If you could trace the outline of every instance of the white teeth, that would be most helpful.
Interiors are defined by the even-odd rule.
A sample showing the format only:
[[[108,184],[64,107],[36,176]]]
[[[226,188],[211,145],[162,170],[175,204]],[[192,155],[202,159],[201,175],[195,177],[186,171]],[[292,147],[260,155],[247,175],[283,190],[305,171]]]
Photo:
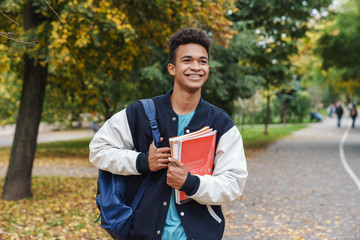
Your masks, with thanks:
[[[195,78],[202,77],[199,75],[188,75],[188,77]]]

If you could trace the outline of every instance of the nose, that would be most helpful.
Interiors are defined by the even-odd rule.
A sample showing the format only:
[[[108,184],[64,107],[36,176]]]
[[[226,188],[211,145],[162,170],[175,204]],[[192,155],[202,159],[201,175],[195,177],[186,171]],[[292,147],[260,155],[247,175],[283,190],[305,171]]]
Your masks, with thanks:
[[[191,69],[193,70],[197,70],[197,71],[201,69],[200,66],[199,62],[197,61],[193,61],[191,65]]]

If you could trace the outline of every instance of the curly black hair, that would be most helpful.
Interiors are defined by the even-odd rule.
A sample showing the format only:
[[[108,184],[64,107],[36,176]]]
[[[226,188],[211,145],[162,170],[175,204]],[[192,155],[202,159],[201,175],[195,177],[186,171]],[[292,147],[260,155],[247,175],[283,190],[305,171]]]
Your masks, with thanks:
[[[201,29],[189,28],[183,28],[178,31],[174,34],[170,36],[169,41],[170,59],[170,63],[174,64],[175,66],[176,52],[177,48],[181,45],[184,45],[189,43],[193,43],[198,44],[204,47],[208,53],[208,57],[210,57],[210,52],[211,42],[209,38],[204,31],[200,30]]]

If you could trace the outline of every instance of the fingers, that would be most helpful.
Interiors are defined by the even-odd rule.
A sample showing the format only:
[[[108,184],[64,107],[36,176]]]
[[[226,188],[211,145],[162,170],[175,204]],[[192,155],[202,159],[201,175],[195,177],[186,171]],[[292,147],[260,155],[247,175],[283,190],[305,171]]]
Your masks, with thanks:
[[[175,159],[171,158],[169,158],[169,163],[171,163],[171,165],[177,167],[181,167],[183,164],[179,161]]]
[[[171,187],[176,189],[180,189],[183,185],[188,175],[188,171],[183,163],[180,162],[175,159],[171,159],[170,157],[169,161],[167,173],[167,184]]]
[[[169,147],[165,147],[157,148],[154,143],[155,142],[152,142],[149,148],[148,158],[149,166],[150,170],[154,172],[168,167],[169,159],[171,155],[170,153],[170,149]],[[163,141],[164,139],[165,138],[161,137],[160,141]]]

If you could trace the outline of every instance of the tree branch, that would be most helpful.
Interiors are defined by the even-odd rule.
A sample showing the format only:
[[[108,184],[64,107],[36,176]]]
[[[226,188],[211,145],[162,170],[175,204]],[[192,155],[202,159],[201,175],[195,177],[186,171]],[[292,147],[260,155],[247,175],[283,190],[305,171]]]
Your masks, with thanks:
[[[19,24],[15,21],[9,17],[0,10],[0,12],[3,16],[7,18],[14,23],[19,26]]]
[[[3,37],[10,40],[21,43],[30,45],[31,44],[39,42],[39,40],[37,40],[29,42],[22,41],[14,38],[10,35],[15,35],[15,33],[7,32],[0,32],[0,37]],[[59,15],[51,6],[47,0],[44,0],[51,10],[52,10],[62,23],[68,23],[63,19],[59,16]],[[3,16],[7,18],[12,22],[19,26],[19,24],[14,20],[9,17],[0,10],[0,12]]]
[[[49,7],[55,14],[59,19],[61,22],[66,23],[68,23],[63,19],[58,15],[58,14],[51,6],[47,0],[44,0],[47,4]]]
[[[30,45],[31,44],[39,42],[39,40],[31,41],[32,42],[27,42],[16,39],[12,37],[11,36],[11,35],[15,35],[15,33],[7,32],[0,32],[0,36],[16,42],[17,42]]]

